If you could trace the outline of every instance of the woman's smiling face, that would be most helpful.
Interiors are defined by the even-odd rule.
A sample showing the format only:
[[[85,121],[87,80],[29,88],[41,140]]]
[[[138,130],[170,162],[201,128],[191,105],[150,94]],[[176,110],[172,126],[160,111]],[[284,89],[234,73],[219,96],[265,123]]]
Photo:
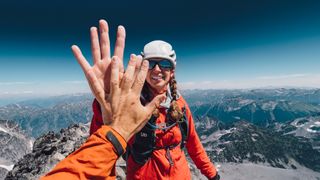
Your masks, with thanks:
[[[167,85],[169,84],[170,80],[173,75],[174,71],[173,70],[165,69],[161,69],[157,63],[154,68],[149,70],[147,74],[146,80],[147,82],[153,90],[155,90],[159,95],[167,90]]]

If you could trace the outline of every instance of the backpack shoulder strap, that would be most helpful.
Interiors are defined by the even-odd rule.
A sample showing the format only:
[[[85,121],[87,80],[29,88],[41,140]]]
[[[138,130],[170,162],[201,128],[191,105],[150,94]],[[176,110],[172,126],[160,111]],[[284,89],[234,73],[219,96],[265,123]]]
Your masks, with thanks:
[[[182,137],[181,146],[181,148],[182,150],[187,142],[189,135],[189,124],[186,113],[186,110],[185,105],[182,109],[183,113],[183,115],[182,119],[178,122]]]

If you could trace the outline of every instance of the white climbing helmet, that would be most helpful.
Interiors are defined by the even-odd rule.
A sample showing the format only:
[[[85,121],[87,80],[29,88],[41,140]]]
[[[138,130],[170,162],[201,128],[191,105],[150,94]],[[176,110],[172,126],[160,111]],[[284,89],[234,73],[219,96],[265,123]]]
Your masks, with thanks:
[[[160,59],[167,59],[171,61],[174,65],[175,68],[176,64],[176,54],[171,45],[168,43],[164,41],[160,40],[155,40],[148,43],[144,46],[143,52],[141,52],[143,59],[153,59],[151,58]]]

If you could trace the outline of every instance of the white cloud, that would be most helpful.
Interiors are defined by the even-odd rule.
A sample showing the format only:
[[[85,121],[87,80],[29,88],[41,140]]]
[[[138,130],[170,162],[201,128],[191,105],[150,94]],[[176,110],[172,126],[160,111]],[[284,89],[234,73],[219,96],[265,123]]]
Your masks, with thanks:
[[[56,82],[44,81],[46,82],[41,82],[29,83],[19,82],[3,83],[2,82],[3,86],[0,86],[0,98],[14,98],[12,99],[19,97],[38,97],[45,96],[60,95],[64,94],[83,93],[89,93],[90,89],[86,81],[60,81]]]
[[[13,85],[26,85],[35,84],[35,82],[0,82],[0,85],[10,86]]]
[[[213,81],[191,82],[183,82],[179,83],[179,87],[183,89],[239,89],[256,88],[275,87],[273,88],[280,87],[295,87],[308,88],[312,87],[316,88],[320,88],[320,74],[285,74],[287,75],[271,76],[263,76],[249,79],[235,80],[225,80]]]
[[[4,92],[0,92],[0,96],[1,94],[6,95],[14,95],[29,94],[33,94],[33,91],[12,91],[8,92],[10,91],[6,91]]]
[[[304,77],[309,75],[311,74],[288,74],[286,75],[270,76],[265,76],[257,77],[257,79],[263,79],[267,80],[268,79],[287,79],[300,77]]]
[[[33,91],[24,91],[21,93],[26,94],[33,94]]]
[[[88,82],[86,81],[79,81],[81,80],[77,81],[76,80],[74,81],[64,81],[61,83],[68,84],[85,84]]]

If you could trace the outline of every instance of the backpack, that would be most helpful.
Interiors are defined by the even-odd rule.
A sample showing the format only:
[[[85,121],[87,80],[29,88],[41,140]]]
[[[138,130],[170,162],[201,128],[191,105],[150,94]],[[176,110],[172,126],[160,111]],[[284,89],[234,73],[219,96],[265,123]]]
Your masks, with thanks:
[[[167,150],[167,154],[166,156],[170,163],[173,163],[170,155],[169,150],[174,148],[179,145],[180,145],[181,149],[183,149],[187,141],[189,134],[189,126],[188,119],[187,119],[185,107],[183,109],[182,107],[183,114],[182,118],[178,121],[173,122],[173,121],[169,119],[168,120],[169,116],[167,113],[166,122],[166,127],[164,128],[159,128],[156,124],[156,117],[152,115],[148,122],[146,124],[139,132],[135,134],[134,141],[131,147],[127,146],[127,150],[123,157],[126,161],[128,157],[131,154],[135,162],[141,165],[145,164],[148,161],[152,154],[154,150],[162,149],[166,149]],[[166,147],[156,147],[156,137],[155,130],[160,129],[164,131],[167,131],[177,125],[178,124],[182,137],[182,139],[180,143],[171,145]]]

